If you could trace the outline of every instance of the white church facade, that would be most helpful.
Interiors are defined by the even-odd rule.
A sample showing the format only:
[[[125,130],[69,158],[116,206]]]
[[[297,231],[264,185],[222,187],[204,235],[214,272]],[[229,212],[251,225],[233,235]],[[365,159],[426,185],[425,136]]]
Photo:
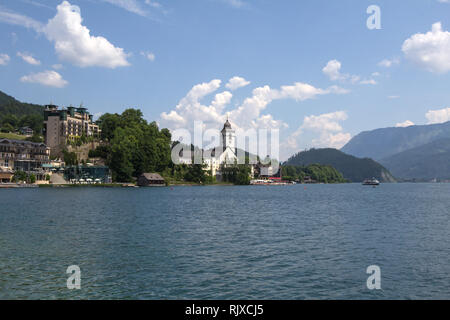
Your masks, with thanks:
[[[235,130],[233,130],[230,123],[227,119],[221,132],[221,143],[219,147],[211,151],[212,154],[211,157],[204,157],[204,163],[206,166],[205,170],[206,170],[212,174],[210,175],[220,178],[221,174],[220,169],[222,165],[231,165],[236,163],[238,159],[237,153],[236,142],[236,137]],[[214,152],[218,150],[221,151],[219,155]]]

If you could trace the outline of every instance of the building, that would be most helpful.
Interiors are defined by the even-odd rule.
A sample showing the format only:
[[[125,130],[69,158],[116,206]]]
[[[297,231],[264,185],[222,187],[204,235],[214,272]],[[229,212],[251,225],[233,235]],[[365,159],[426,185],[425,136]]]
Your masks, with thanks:
[[[76,108],[72,107],[68,107],[67,109],[58,109],[58,106],[52,105],[47,105],[44,112],[44,136],[46,145],[50,147],[52,151],[52,154],[60,151],[62,146],[67,142],[83,136],[90,137],[100,137],[100,127],[93,122],[93,116],[83,107]]]
[[[19,130],[20,134],[27,136],[33,136],[34,132],[31,128],[27,127],[21,127]]]
[[[178,163],[188,165],[194,163],[197,158],[200,157],[205,165],[204,170],[208,172],[211,176],[215,177],[218,181],[222,181],[222,174],[221,170],[223,166],[234,166],[235,164],[245,163],[249,164],[247,160],[243,157],[251,156],[248,152],[244,152],[244,150],[238,150],[236,146],[236,134],[228,119],[221,130],[221,136],[220,145],[213,149],[207,150],[203,150],[193,146],[182,145],[179,152]],[[253,177],[257,168],[256,164],[250,163],[250,176]],[[186,154],[183,152],[190,148],[190,153]]]
[[[237,162],[238,158],[237,156],[236,139],[235,131],[232,127],[229,121],[227,119],[221,132],[221,143],[219,147],[214,150],[211,150],[211,157],[204,156],[204,162],[206,165],[206,169],[212,174],[210,175],[217,177],[220,181],[221,174],[220,170],[221,166],[227,164],[231,165]],[[220,154],[216,154],[216,150],[220,150]]]
[[[14,175],[13,171],[9,169],[1,168],[0,166],[0,183],[7,183],[11,182],[12,178]]]
[[[111,174],[109,167],[105,166],[98,166],[80,165],[78,166],[68,166],[63,169],[64,172],[63,175],[64,180],[73,184],[78,183],[98,183],[107,184],[112,182]],[[61,169],[57,170],[61,172]]]
[[[7,175],[17,171],[23,171],[30,174],[34,174],[38,180],[45,180],[45,176],[46,174],[43,169],[43,165],[50,163],[50,149],[43,143],[36,143],[20,140],[0,139],[0,168],[3,173],[2,179],[7,179]]]
[[[49,163],[50,149],[43,143],[36,143],[20,140],[0,139],[0,167],[11,170],[29,172],[41,170],[43,164]]]
[[[151,186],[165,186],[165,180],[159,174],[155,173],[145,173],[140,176],[139,177],[137,182],[138,186],[144,187]]]

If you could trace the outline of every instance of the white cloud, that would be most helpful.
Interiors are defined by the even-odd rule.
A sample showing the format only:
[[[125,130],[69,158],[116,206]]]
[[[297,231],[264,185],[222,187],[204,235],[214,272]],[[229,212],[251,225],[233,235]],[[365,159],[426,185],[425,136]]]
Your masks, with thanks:
[[[348,116],[345,111],[337,111],[335,112],[316,115],[305,116],[302,124],[295,132],[290,135],[282,145],[283,152],[285,158],[291,154],[297,152],[302,148],[332,148],[341,149],[351,138],[351,134],[345,132],[340,122],[347,120]]]
[[[410,121],[411,120],[407,120],[401,123],[397,123],[396,126],[397,127],[407,127],[415,125],[414,122]]]
[[[379,62],[378,64],[379,66],[388,68],[392,67],[392,66],[400,63],[400,60],[397,58],[393,58],[395,59],[385,59]]]
[[[97,112],[96,114],[95,112],[93,119],[94,117],[94,121],[96,121],[105,113],[101,112]]]
[[[147,13],[141,6],[138,1],[134,0],[101,0],[103,1],[111,4],[126,10],[132,13],[139,14],[137,15],[145,16]],[[148,1],[149,3],[147,4],[154,3],[146,0],[146,4]]]
[[[160,3],[152,0],[145,0],[145,4],[146,4],[152,7],[156,8],[160,8],[163,6]]]
[[[246,3],[244,1],[240,0],[223,0],[223,1],[236,8],[240,8],[244,6]]]
[[[250,97],[244,100],[243,104],[230,112],[230,119],[242,127],[247,127],[250,123],[252,127],[256,127],[260,119],[261,113],[273,100],[292,99],[298,101],[303,101],[311,99],[321,95],[334,94],[346,94],[348,91],[337,86],[333,86],[327,89],[317,88],[306,83],[299,83],[299,82],[292,85],[287,85],[283,86],[279,89],[273,89],[268,86],[260,87],[253,90],[253,95]]]
[[[65,87],[68,83],[58,72],[50,70],[38,73],[33,73],[29,75],[23,76],[20,80],[21,82],[28,83],[36,83],[41,84],[45,86],[47,86],[59,88]]]
[[[267,106],[273,101],[283,99],[292,99],[298,101],[303,101],[314,98],[321,95],[332,94],[343,94],[349,92],[337,86],[333,86],[326,89],[317,88],[311,85],[304,83],[295,83],[292,85],[283,86],[278,89],[273,89],[268,86],[259,87],[254,89],[251,96],[245,99],[239,106],[229,110],[224,110],[230,103],[233,96],[231,92],[227,91],[220,91],[212,98],[212,102],[208,104],[203,104],[201,100],[218,91],[221,86],[221,80],[216,79],[209,82],[195,85],[189,92],[177,105],[172,111],[161,113],[161,120],[158,122],[172,130],[180,128],[192,130],[194,121],[203,121],[205,128],[220,128],[228,117],[236,130],[259,129],[263,128],[270,129],[284,129],[288,127],[283,121],[274,118],[271,114],[263,113]],[[331,137],[337,140],[337,137]]]
[[[302,127],[304,129],[322,131],[339,132],[343,130],[343,129],[339,123],[341,121],[347,120],[348,117],[345,111],[338,111],[332,113],[322,114],[318,116],[314,115],[308,116],[305,117]]]
[[[373,79],[367,79],[360,81],[360,84],[372,85],[376,85],[377,83],[377,81]]]
[[[63,68],[63,65],[61,64],[56,64],[52,65],[52,68],[56,70],[59,70]]]
[[[374,85],[378,83],[374,79],[365,79],[361,80],[361,77],[357,75],[353,75],[341,73],[342,65],[340,61],[336,60],[330,60],[327,64],[322,70],[322,71],[330,80],[334,81],[349,82],[353,84],[359,83],[360,84],[370,84]]]
[[[1,6],[0,7],[0,21],[8,24],[21,26],[27,28],[33,29],[38,32],[42,31],[43,26],[40,22],[34,19],[27,16],[16,13],[5,8]]]
[[[164,112],[161,115],[161,119],[168,124],[169,128],[174,129],[186,126],[190,128],[193,126],[194,121],[203,121],[206,123],[214,123],[217,125],[221,120],[223,107],[231,101],[232,94],[227,91],[217,94],[209,107],[201,104],[200,100],[210,94],[211,94],[219,89],[221,85],[221,80],[216,79],[206,83],[195,85],[183,99],[181,99],[176,108],[168,113]]]
[[[227,88],[233,91],[239,88],[245,87],[246,86],[250,84],[250,81],[248,81],[245,79],[241,77],[236,76],[232,78],[231,78],[227,84],[226,83],[226,88]]]
[[[148,17],[149,13],[142,5],[138,0],[100,0],[102,1],[113,5],[135,14],[145,17]],[[156,1],[150,0],[145,0],[144,3],[149,7],[157,9],[161,9],[163,7],[162,4]]]
[[[220,129],[228,117],[235,130],[262,129],[277,129],[282,130],[289,128],[287,124],[264,111],[271,102],[283,99],[292,99],[300,102],[315,98],[322,95],[347,93],[349,91],[337,86],[332,86],[326,89],[318,88],[306,83],[298,83],[282,86],[278,89],[274,89],[267,85],[255,88],[250,96],[235,108],[225,109],[230,106],[233,95],[228,91],[219,91],[222,84],[221,80],[216,79],[208,82],[195,85],[173,110],[162,113],[158,122],[171,130],[183,128],[189,130],[193,129],[194,121],[203,121],[205,129]],[[305,117],[305,123],[300,129],[299,133],[290,135],[287,139],[281,138],[286,142],[281,146],[282,158],[289,156],[288,152],[298,151],[297,145],[300,134],[305,132],[309,134],[313,133],[313,143],[318,146],[341,147],[351,138],[350,134],[344,132],[338,122],[346,119],[347,115],[342,111],[327,115]],[[207,104],[200,102],[216,92]]]
[[[146,58],[150,61],[154,62],[156,57],[154,53],[150,52],[141,52],[140,54]]]
[[[324,74],[328,76],[332,81],[343,80],[345,80],[348,76],[340,73],[341,66],[342,66],[340,62],[336,60],[330,60],[327,64],[322,70]]]
[[[412,36],[403,43],[402,50],[406,57],[414,63],[430,72],[439,73],[445,73],[450,71],[450,32],[442,30],[442,23],[438,22],[432,25],[432,30],[425,34],[417,33]]]
[[[9,55],[5,54],[0,54],[0,65],[7,65],[9,63],[10,59]]]
[[[17,56],[18,56],[22,58],[23,60],[29,64],[34,65],[40,65],[41,63],[40,61],[36,59],[30,54],[19,52],[18,51]]]
[[[427,118],[428,122],[428,124],[434,124],[443,123],[449,121],[450,121],[450,108],[442,108],[444,109],[434,110],[430,110],[426,113],[425,117]]]
[[[104,37],[98,37],[90,35],[90,30],[86,27],[82,25],[82,19],[79,6],[72,5],[67,1],[63,1],[57,8],[57,13],[55,17],[51,19],[43,29],[48,39],[55,43],[55,49],[57,54],[60,59],[81,67],[90,67],[95,66],[113,68],[130,65],[127,59],[127,55],[122,48],[115,47]]]
[[[397,95],[391,95],[387,97],[389,98],[387,99],[397,99],[401,97]]]

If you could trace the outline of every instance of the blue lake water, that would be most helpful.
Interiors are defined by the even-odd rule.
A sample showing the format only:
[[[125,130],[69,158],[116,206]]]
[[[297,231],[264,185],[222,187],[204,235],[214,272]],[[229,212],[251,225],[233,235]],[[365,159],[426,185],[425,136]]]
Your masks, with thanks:
[[[0,299],[411,299],[450,298],[450,184],[385,184],[377,188],[365,187],[358,184],[312,185],[238,187],[232,186],[119,189],[110,188],[0,189]],[[381,269],[381,290],[371,291],[366,288],[366,267],[377,264]],[[81,290],[68,290],[66,268],[77,264],[81,269]]]

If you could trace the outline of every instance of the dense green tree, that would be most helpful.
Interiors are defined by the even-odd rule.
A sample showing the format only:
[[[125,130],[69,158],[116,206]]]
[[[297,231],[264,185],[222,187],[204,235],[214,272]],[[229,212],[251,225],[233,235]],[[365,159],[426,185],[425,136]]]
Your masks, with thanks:
[[[106,141],[110,141],[114,136],[114,131],[119,127],[120,121],[120,115],[116,114],[111,114],[107,113],[107,114],[102,115],[97,122],[98,122],[101,128],[101,138]]]
[[[8,123],[4,123],[1,128],[1,131],[7,133],[16,131],[15,130],[15,129],[12,125]]]
[[[360,159],[350,155],[348,155],[339,150],[327,148],[325,149],[311,149],[307,151],[303,151],[291,157],[284,165],[305,166],[316,164],[327,165],[331,166],[340,172],[347,179],[353,182],[362,182],[364,179],[374,177],[381,181],[393,181],[391,174],[383,166],[371,159]]]
[[[94,150],[90,150],[88,156],[91,158],[100,158],[107,159],[109,154],[111,150],[111,148],[109,144],[101,144]]]
[[[149,123],[144,119],[141,111],[134,109],[127,109],[121,115],[115,114],[105,114],[99,120],[103,140],[109,142],[107,145],[103,145],[99,147],[94,151],[90,153],[90,156],[99,156],[106,159],[113,173],[113,180],[127,182],[145,172],[171,172],[171,135],[168,129],[159,130],[158,126],[155,122]]]
[[[27,179],[27,175],[24,171],[16,170],[13,177],[13,181],[15,182],[19,182],[26,181]]]
[[[42,132],[43,122],[43,118],[41,115],[35,114],[28,114],[30,115],[25,115],[19,118],[17,125],[17,128],[23,127],[27,127],[31,128],[34,132],[34,133],[39,134]]]
[[[78,164],[77,155],[73,152],[68,152],[67,150],[63,150],[63,158],[66,165],[69,166],[77,165]]]
[[[236,165],[224,165],[221,168],[223,182],[229,182],[238,185],[249,185],[250,183],[250,176],[251,170],[249,165],[240,164],[240,165],[234,164]]]
[[[304,181],[307,176],[316,181],[322,183],[341,183],[346,182],[341,173],[340,173],[335,169],[332,166],[315,164],[313,164],[306,166],[302,166],[286,165],[282,166],[282,174],[283,180],[294,181]]]
[[[7,124],[11,125],[12,127],[17,128],[19,123],[19,120],[17,116],[13,114],[7,114],[2,117],[2,125],[4,126]]]

